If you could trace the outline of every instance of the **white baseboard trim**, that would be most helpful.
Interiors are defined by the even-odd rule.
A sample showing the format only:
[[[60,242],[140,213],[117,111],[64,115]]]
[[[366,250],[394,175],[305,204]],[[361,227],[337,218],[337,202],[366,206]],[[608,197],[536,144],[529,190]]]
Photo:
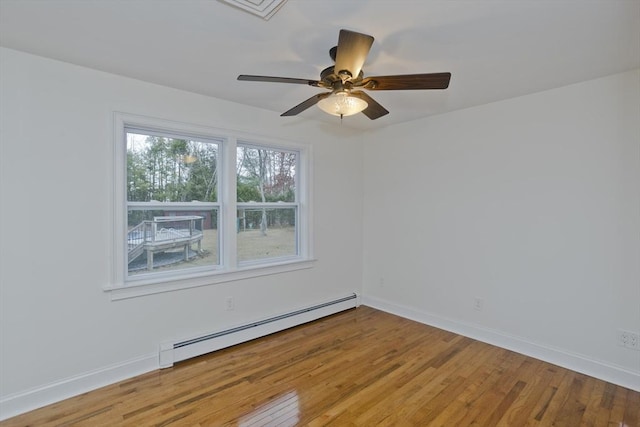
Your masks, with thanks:
[[[615,384],[640,392],[640,373],[631,371],[621,367],[609,364],[578,354],[528,341],[520,337],[508,335],[502,332],[433,314],[366,295],[362,295],[361,304],[412,320],[506,349],[550,363]]]
[[[152,354],[102,368],[29,390],[4,397],[0,400],[0,421],[77,395],[152,371],[159,369],[158,353]]]

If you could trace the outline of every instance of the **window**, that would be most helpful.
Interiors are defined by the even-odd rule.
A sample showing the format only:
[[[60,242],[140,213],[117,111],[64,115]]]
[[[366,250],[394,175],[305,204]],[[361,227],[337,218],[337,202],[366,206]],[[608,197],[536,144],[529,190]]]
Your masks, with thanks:
[[[219,181],[217,169],[220,140],[208,138],[196,138],[125,126],[127,157],[126,177],[127,193],[127,273],[129,277],[142,274],[172,272],[188,269],[211,269],[219,264],[218,214],[219,206],[217,202]]]
[[[299,213],[296,188],[297,152],[271,149],[239,143],[236,150],[237,178],[237,217],[238,225],[237,258],[240,263],[247,263],[267,258],[281,258],[294,257],[298,255],[297,217]]]
[[[119,294],[123,298],[195,286],[199,286],[263,274],[272,274],[311,266],[309,185],[308,180],[310,149],[304,145],[239,136],[226,131],[124,114],[116,112],[114,146],[114,268],[113,283],[107,290],[126,291]]]

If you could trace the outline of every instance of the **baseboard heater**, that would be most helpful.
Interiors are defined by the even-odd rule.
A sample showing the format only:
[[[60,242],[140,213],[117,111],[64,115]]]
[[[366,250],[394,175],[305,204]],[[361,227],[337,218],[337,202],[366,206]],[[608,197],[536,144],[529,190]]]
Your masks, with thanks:
[[[159,359],[160,368],[172,367],[174,363],[235,345],[277,332],[346,310],[357,307],[360,303],[356,293],[272,317],[252,322],[224,330],[177,342],[169,342],[160,344]]]

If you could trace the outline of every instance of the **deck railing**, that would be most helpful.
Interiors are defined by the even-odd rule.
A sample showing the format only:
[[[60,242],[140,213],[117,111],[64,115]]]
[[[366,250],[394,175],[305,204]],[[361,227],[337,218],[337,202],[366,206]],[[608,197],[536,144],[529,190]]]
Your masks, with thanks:
[[[189,241],[195,237],[202,236],[203,221],[205,217],[201,216],[190,215],[188,216],[158,216],[151,220],[145,220],[140,223],[129,230],[127,234],[128,252],[128,261],[129,263],[143,253],[145,246],[149,247],[157,243],[166,243],[174,241]]]

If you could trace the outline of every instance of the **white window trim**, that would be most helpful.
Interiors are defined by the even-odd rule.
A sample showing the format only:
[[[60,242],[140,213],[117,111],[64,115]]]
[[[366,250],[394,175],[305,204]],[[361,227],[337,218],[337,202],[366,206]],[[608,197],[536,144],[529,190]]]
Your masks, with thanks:
[[[113,133],[113,152],[110,170],[113,186],[110,199],[109,237],[111,272],[110,282],[102,289],[109,292],[112,300],[116,300],[179,290],[311,268],[314,263],[313,253],[312,212],[312,146],[304,144],[272,139],[231,130],[178,122],[121,112],[114,112]],[[126,156],[125,127],[149,128],[183,136],[197,136],[220,140],[220,156],[222,163],[219,168],[220,178],[229,184],[220,186],[218,202],[221,206],[218,213],[222,238],[220,244],[220,266],[216,269],[184,271],[178,273],[126,281],[125,221],[127,208],[125,188]],[[299,166],[302,172],[297,176],[299,220],[299,256],[238,264],[236,257],[236,239],[224,237],[236,235],[236,186],[235,165],[230,165],[239,141],[244,145],[250,145],[262,148],[291,150],[300,153]],[[286,204],[277,204],[282,208]]]

